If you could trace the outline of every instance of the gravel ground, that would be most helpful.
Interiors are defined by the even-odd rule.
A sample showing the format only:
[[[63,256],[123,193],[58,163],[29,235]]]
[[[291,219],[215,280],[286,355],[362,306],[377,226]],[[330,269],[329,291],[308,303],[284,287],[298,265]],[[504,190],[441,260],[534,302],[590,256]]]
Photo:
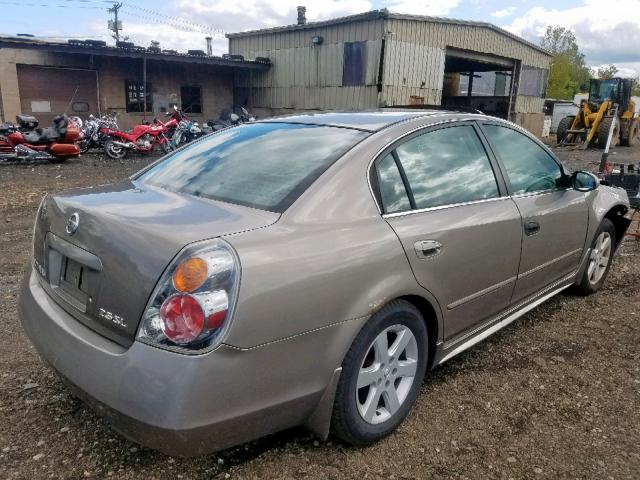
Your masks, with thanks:
[[[110,429],[109,425],[72,396],[51,371],[43,366],[21,330],[16,313],[17,288],[28,260],[33,217],[42,194],[72,187],[104,183],[124,178],[151,161],[143,156],[119,164],[93,155],[61,165],[0,166],[0,323],[6,331],[0,338],[0,478],[14,479],[65,478],[181,479],[210,478],[497,478],[640,479],[640,260],[640,242],[627,240],[616,258],[606,287],[593,297],[557,296],[488,340],[436,369],[425,381],[415,408],[396,434],[369,448],[349,448],[333,438],[320,443],[303,429],[293,429],[214,455],[193,459],[172,458],[131,443]],[[594,169],[599,160],[599,152],[562,151],[558,153],[573,168]],[[640,149],[617,149],[616,159],[638,162]]]

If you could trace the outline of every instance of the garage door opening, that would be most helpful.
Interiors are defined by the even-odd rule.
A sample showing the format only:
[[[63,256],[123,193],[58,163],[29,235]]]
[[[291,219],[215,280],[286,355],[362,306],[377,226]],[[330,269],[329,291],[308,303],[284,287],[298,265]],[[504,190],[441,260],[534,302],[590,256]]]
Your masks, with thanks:
[[[511,99],[515,97],[512,86],[516,62],[511,59],[475,52],[447,49],[445,60],[445,69],[442,100],[442,105],[447,107],[479,110],[486,114],[502,118],[508,119],[511,106]]]

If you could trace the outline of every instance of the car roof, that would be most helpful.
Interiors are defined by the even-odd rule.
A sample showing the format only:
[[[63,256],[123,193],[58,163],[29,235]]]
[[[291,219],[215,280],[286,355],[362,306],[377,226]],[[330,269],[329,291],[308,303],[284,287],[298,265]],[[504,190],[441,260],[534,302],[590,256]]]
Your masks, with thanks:
[[[451,111],[419,109],[414,110],[404,109],[380,109],[378,110],[373,110],[353,112],[344,111],[313,113],[294,115],[281,116],[263,120],[262,122],[271,123],[275,122],[280,123],[289,123],[332,126],[344,128],[350,128],[372,132],[376,132],[396,123],[417,118],[439,115],[456,116],[469,115]]]

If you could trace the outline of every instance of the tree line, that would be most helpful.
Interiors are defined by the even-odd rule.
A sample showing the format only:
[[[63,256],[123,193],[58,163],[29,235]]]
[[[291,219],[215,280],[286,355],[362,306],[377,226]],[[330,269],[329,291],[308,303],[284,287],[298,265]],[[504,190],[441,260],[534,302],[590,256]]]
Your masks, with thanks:
[[[541,46],[553,55],[548,78],[547,97],[559,99],[573,99],[575,93],[588,92],[590,78],[598,78],[602,79],[613,78],[618,72],[618,68],[612,64],[594,69],[589,68],[585,61],[585,56],[581,53],[575,36],[572,31],[560,26],[548,26],[541,41]],[[640,95],[640,78],[633,78],[632,83],[632,95]]]

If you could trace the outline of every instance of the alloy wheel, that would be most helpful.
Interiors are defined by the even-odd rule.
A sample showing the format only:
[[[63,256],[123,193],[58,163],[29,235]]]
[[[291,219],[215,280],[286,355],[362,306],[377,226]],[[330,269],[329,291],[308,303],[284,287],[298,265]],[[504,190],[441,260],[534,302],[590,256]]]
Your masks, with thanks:
[[[418,363],[418,349],[416,337],[408,327],[398,324],[387,328],[378,334],[367,350],[357,378],[356,395],[356,401],[359,413],[366,423],[377,424],[387,421],[398,411],[405,400],[414,382]]]
[[[593,285],[597,284],[602,278],[606,271],[611,258],[612,248],[612,240],[611,236],[608,232],[604,231],[597,237],[595,245],[591,253],[587,273],[588,279],[590,284]]]

